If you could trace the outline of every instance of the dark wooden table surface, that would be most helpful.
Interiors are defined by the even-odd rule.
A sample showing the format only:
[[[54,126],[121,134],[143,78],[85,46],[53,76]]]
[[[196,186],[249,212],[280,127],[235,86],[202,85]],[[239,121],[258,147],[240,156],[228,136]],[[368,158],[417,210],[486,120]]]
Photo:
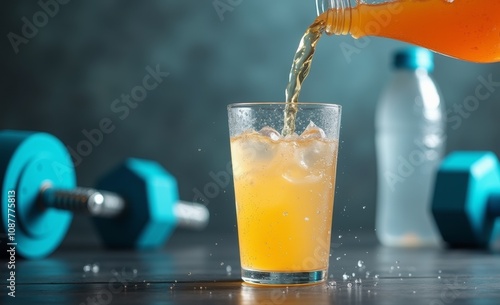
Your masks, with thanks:
[[[332,242],[332,253],[330,267],[330,277],[327,283],[312,286],[263,288],[242,284],[240,276],[236,233],[217,234],[177,232],[164,249],[145,252],[121,251],[106,251],[94,245],[76,244],[67,244],[48,259],[33,261],[16,260],[16,298],[9,297],[6,285],[7,269],[2,265],[1,304],[207,304],[403,304],[407,305],[416,304],[440,305],[451,304],[500,304],[500,255],[485,251],[434,249],[396,249],[379,246],[374,237],[369,235],[336,237]]]

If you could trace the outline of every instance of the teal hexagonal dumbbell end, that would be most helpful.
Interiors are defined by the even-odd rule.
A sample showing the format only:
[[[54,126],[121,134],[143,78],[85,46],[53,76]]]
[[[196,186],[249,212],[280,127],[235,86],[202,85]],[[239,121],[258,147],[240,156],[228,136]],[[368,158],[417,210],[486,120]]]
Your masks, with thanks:
[[[498,234],[495,223],[499,215],[500,191],[500,163],[493,152],[475,152],[459,151],[451,154],[442,162],[437,175],[432,206],[432,212],[443,239],[451,246],[458,247],[487,247]]]
[[[167,172],[163,167],[156,162],[138,159],[128,159],[120,166],[101,179],[97,184],[97,188],[107,190],[119,194],[126,202],[126,208],[121,215],[113,219],[102,219],[94,218],[96,227],[103,240],[104,244],[109,247],[153,248],[163,244],[171,234],[176,226],[177,220],[174,207],[178,200],[177,183],[174,177]]]

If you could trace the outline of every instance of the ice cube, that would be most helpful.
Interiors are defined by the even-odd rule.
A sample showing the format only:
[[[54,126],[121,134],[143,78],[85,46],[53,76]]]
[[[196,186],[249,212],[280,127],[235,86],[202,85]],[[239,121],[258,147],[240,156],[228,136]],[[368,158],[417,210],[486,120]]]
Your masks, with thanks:
[[[292,168],[285,171],[282,175],[283,178],[292,183],[298,183],[296,184],[305,183],[315,183],[321,180],[323,176],[319,175],[309,174],[303,170],[300,170],[296,168]]]
[[[301,135],[300,137],[304,139],[325,139],[326,137],[326,135],[323,129],[319,128],[318,126],[314,124],[311,120],[309,124]]]
[[[253,171],[266,169],[265,168],[274,157],[276,144],[270,139],[261,135],[260,133],[253,131],[242,135],[231,141],[231,152],[233,160],[233,173],[234,177],[240,177]]]
[[[280,139],[281,138],[281,134],[277,131],[271,127],[267,126],[265,126],[258,132],[262,135],[270,138],[271,140],[276,141]]]
[[[298,134],[294,132],[295,133],[290,134],[285,136],[285,139],[290,140],[294,140],[299,138],[299,135]]]
[[[258,135],[261,133],[253,133],[239,141],[239,145],[235,145],[237,155],[240,160],[243,160],[248,163],[263,161],[268,161],[273,158],[274,154],[273,147],[273,143],[269,140]]]
[[[330,148],[331,144],[321,141],[314,141],[313,143],[309,143],[303,147],[297,149],[296,153],[296,157],[299,161],[301,167],[305,169],[310,169],[314,167],[319,161],[325,162],[325,166],[330,164],[329,160],[333,158],[333,152]]]

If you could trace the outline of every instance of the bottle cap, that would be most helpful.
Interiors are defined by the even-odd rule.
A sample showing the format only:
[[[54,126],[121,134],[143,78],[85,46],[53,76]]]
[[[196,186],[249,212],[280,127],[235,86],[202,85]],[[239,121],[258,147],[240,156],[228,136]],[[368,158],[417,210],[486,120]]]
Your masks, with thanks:
[[[415,47],[409,47],[395,52],[394,59],[394,66],[398,69],[410,69],[414,70],[419,68],[424,69],[428,72],[432,72],[434,66],[433,57],[433,53],[425,48]]]

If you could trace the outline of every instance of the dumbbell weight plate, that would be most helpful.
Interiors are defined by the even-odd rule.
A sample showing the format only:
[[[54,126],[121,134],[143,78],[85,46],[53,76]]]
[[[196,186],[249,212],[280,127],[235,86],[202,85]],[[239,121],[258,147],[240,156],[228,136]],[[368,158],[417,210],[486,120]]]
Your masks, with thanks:
[[[15,238],[17,254],[23,257],[32,259],[45,257],[54,251],[62,241],[67,232],[72,219],[72,213],[60,210],[43,208],[37,204],[38,195],[42,186],[47,185],[62,189],[71,189],[76,187],[76,176],[73,164],[70,156],[64,145],[55,137],[46,133],[19,131],[0,131],[0,181],[2,189],[1,198],[1,219],[2,223],[0,230],[4,244],[11,241],[6,239],[9,231],[8,191],[15,190],[15,218],[9,217],[15,220]]]

